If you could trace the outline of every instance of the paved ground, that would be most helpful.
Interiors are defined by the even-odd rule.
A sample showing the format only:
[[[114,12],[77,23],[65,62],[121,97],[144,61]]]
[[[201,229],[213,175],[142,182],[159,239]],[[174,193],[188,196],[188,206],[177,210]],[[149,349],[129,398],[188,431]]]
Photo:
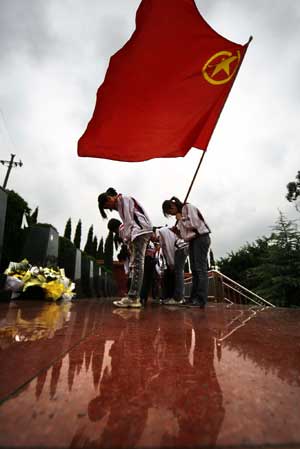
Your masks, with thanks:
[[[206,310],[200,310],[149,305],[143,310],[115,310],[108,300],[89,299],[65,304],[54,304],[26,301],[0,303],[0,448],[174,448],[243,447],[293,448],[300,447],[300,310],[250,308],[246,306],[228,306],[221,304],[210,304]]]

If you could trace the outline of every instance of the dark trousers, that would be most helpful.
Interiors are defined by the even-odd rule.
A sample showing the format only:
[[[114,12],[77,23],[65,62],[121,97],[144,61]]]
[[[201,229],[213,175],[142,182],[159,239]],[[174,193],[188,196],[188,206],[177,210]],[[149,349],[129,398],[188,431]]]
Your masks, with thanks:
[[[190,262],[192,274],[192,288],[190,300],[202,304],[206,304],[208,296],[208,260],[207,260],[210,243],[210,238],[209,234],[199,235],[190,242]]]
[[[177,301],[181,301],[184,297],[184,269],[186,260],[188,253],[188,248],[182,248],[184,249],[179,249],[175,251],[175,256],[174,275],[175,279],[174,298]]]
[[[173,270],[168,267],[164,272],[163,281],[163,299],[169,299],[173,298],[174,294],[175,282],[175,274],[174,270]]]
[[[148,256],[145,257],[144,269],[144,273],[143,282],[140,295],[141,301],[142,299],[145,303],[147,301],[149,294],[153,288],[155,272],[155,265],[156,261],[155,261],[154,257]]]
[[[154,265],[154,270],[152,288],[152,298],[155,299],[160,299],[162,295],[162,291],[161,278],[156,269],[156,265]]]

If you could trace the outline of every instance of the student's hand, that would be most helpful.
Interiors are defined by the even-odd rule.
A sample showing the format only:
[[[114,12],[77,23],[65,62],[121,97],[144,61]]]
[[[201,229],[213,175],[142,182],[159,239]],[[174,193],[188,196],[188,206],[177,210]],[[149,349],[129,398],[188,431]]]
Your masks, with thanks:
[[[174,225],[171,229],[171,231],[175,233],[178,237],[180,237],[180,233],[179,229],[175,226]]]
[[[177,220],[181,220],[182,218],[182,214],[178,212],[176,214],[176,218]]]

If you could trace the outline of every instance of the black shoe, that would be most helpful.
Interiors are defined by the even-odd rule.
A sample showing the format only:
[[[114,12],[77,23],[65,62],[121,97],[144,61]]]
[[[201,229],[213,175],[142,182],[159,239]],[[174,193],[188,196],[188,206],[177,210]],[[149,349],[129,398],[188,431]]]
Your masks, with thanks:
[[[205,308],[205,304],[203,303],[202,303],[195,301],[190,302],[188,305],[187,303],[187,307],[198,308],[204,309]]]

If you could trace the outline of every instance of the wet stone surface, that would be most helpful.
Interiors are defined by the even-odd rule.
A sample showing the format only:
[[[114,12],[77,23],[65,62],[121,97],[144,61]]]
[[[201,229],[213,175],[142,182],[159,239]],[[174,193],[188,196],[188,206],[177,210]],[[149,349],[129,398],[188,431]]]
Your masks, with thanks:
[[[229,306],[222,304],[210,304],[205,310],[151,305],[141,310],[115,309],[110,302],[90,299],[58,304],[23,301],[0,304],[0,447],[79,448],[136,448],[279,447],[294,448],[300,446],[300,310],[254,308],[246,306]]]

